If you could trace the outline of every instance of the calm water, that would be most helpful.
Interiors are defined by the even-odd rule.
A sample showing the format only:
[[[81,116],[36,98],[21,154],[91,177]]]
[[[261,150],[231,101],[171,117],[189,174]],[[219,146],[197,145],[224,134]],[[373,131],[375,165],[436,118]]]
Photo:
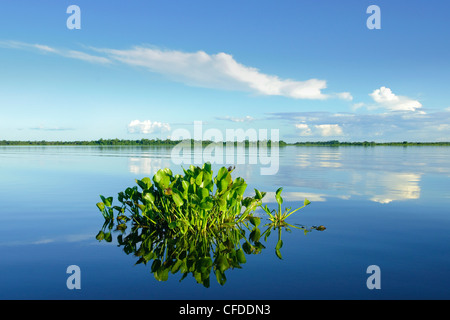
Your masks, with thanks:
[[[158,282],[150,271],[150,265],[135,265],[136,258],[126,254],[114,243],[99,242],[95,238],[104,221],[96,206],[100,194],[117,197],[117,193],[134,184],[134,179],[152,175],[160,168],[169,167],[176,173],[182,173],[180,166],[172,163],[169,150],[162,148],[117,147],[113,148],[87,147],[0,147],[0,276],[0,299],[450,299],[450,147],[338,147],[289,147],[280,149],[280,166],[277,175],[261,176],[258,165],[238,165],[232,177],[242,176],[248,183],[248,192],[252,194],[254,188],[269,192],[264,200],[274,202],[273,192],[282,185],[286,205],[298,206],[306,196],[312,203],[306,208],[289,217],[288,222],[311,226],[323,225],[328,229],[304,234],[299,229],[283,233],[282,260],[278,259],[274,250],[276,239],[269,238],[261,254],[248,256],[242,269],[228,270],[226,285],[220,286],[212,275],[210,288],[203,287],[190,275],[180,283],[180,273],[170,275],[167,282]],[[81,290],[69,290],[66,286],[68,265],[78,265],[81,270]],[[376,264],[381,270],[381,289],[368,290],[366,268]]]

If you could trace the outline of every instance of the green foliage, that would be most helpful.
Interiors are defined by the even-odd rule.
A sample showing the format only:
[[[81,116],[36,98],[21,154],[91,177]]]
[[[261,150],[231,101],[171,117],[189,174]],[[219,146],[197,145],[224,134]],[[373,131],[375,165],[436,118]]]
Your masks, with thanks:
[[[137,259],[135,265],[141,264],[148,265],[155,279],[159,281],[167,281],[171,275],[181,274],[180,282],[190,275],[194,278],[196,282],[206,287],[210,286],[211,274],[214,274],[216,281],[221,285],[226,284],[228,271],[235,269],[241,269],[247,261],[247,256],[260,254],[267,247],[261,241],[267,242],[272,230],[278,230],[278,240],[275,247],[275,255],[282,260],[281,251],[282,244],[281,235],[281,229],[289,231],[291,227],[303,230],[306,234],[314,230],[324,230],[316,227],[308,228],[301,226],[294,226],[286,224],[282,227],[269,224],[263,233],[259,228],[261,218],[253,217],[247,221],[209,230],[205,232],[197,231],[182,233],[172,229],[155,229],[134,224],[129,229],[119,228],[120,224],[113,230],[115,220],[107,220],[95,238],[100,241],[112,242],[112,232],[118,232],[117,243],[127,255],[133,255]],[[129,234],[125,230],[130,230]]]
[[[43,140],[39,141],[22,141],[0,140],[0,145],[68,145],[75,146],[79,145],[88,146],[153,146],[172,147],[182,142],[186,142],[192,146],[196,145],[207,146],[217,142],[209,141],[194,141],[193,139],[182,141],[183,140],[156,139],[124,140],[125,139],[115,139],[103,139],[88,141],[47,141]],[[277,146],[282,147],[290,145],[301,146],[450,146],[450,142],[410,142],[406,141],[396,142],[376,142],[372,141],[352,142],[342,142],[337,140],[323,141],[311,141],[290,143],[280,140]],[[257,141],[258,146],[262,144],[268,147],[272,147],[272,140],[266,141]],[[224,145],[228,145],[231,143],[235,146],[241,143],[234,141],[232,142],[223,142]],[[252,142],[247,140],[242,143],[245,147],[249,147]]]
[[[304,204],[300,207],[294,210],[293,211],[290,207],[285,209],[283,213],[281,206],[283,202],[283,198],[281,197],[281,193],[283,189],[283,188],[280,187],[276,192],[275,194],[275,198],[278,205],[278,210],[272,209],[274,210],[270,210],[266,205],[262,207],[269,217],[269,220],[274,224],[278,226],[281,226],[285,224],[285,220],[291,215],[297,211],[305,207],[310,204],[310,201],[307,199],[304,200]]]
[[[185,175],[173,174],[169,168],[159,170],[151,179],[147,177],[136,181],[137,185],[118,194],[118,200],[122,206],[112,206],[112,197],[106,198],[101,196],[102,201],[96,205],[106,219],[114,219],[114,210],[123,215],[126,211],[137,224],[149,226],[153,228],[167,228],[184,233],[189,231],[213,229],[221,225],[244,221],[257,207],[261,205],[261,201],[265,194],[255,189],[255,197],[243,197],[248,184],[240,177],[233,180],[231,175],[233,168],[222,167],[214,178],[210,163],[205,163],[202,168],[191,165],[187,170],[183,169]]]
[[[115,231],[120,233],[116,240],[126,254],[134,254],[138,259],[137,263],[151,264],[151,271],[157,280],[166,281],[170,275],[179,272],[183,274],[181,281],[190,274],[200,283],[207,287],[210,285],[210,274],[214,273],[218,283],[222,285],[227,281],[225,273],[228,269],[240,268],[247,260],[246,255],[259,254],[265,247],[261,241],[266,241],[272,230],[278,229],[278,240],[275,247],[276,256],[281,259],[281,249],[283,245],[281,238],[281,229],[295,228],[304,230],[305,234],[313,229],[323,231],[324,226],[308,228],[289,225],[285,221],[291,214],[308,205],[309,201],[305,199],[304,206],[292,211],[289,207],[282,212],[281,206],[283,202],[281,187],[276,191],[275,198],[278,205],[278,211],[274,210],[270,211],[266,205],[262,207],[262,201],[267,193],[254,189],[255,195],[251,197],[243,197],[248,184],[240,177],[233,179],[231,175],[234,168],[221,167],[214,177],[210,163],[205,163],[201,168],[192,165],[187,169],[183,169],[184,175],[174,174],[167,168],[159,170],[152,178],[146,177],[140,180],[136,179],[136,185],[118,193],[119,206],[113,205],[113,198],[100,195],[101,201],[97,205],[105,219],[105,223],[95,238],[100,241],[112,242],[112,228],[116,226]],[[271,222],[262,234],[259,228],[262,219],[253,215],[254,211],[261,206]],[[129,225],[132,231],[126,235]]]

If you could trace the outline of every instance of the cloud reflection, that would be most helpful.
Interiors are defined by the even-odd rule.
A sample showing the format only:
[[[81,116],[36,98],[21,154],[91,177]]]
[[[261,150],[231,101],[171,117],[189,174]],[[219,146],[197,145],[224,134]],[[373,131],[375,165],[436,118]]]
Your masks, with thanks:
[[[165,159],[158,158],[138,157],[130,157],[128,165],[130,173],[138,174],[153,175],[160,169],[169,165]]]
[[[371,201],[386,204],[395,201],[420,199],[421,190],[420,183],[424,167],[422,162],[411,162],[406,169],[403,159],[386,160],[386,155],[378,154],[378,149],[353,149],[345,149],[314,148],[310,149],[297,149],[292,159],[293,167],[288,170],[283,170],[287,175],[281,179],[289,179],[294,186],[306,191],[302,194],[310,193],[311,201],[313,195],[318,196],[319,202],[331,197],[345,199],[349,199],[357,197],[363,197]],[[302,195],[296,192],[293,196]],[[380,163],[379,159],[384,159]]]

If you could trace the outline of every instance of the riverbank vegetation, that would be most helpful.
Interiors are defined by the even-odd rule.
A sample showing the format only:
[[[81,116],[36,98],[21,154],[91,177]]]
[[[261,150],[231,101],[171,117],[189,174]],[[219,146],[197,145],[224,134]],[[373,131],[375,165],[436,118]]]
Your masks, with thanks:
[[[163,146],[172,147],[184,141],[180,140],[143,139],[135,140],[112,139],[98,139],[100,140],[84,141],[45,141],[47,140],[36,141],[0,140],[0,146]],[[322,141],[310,141],[290,143],[280,140],[277,146],[330,146],[334,147],[343,146],[364,146],[368,147],[375,146],[450,146],[450,142],[411,142],[407,141],[391,142],[359,141],[361,142],[344,142],[336,140]],[[270,140],[253,142],[246,140],[239,143],[235,141],[227,142],[223,142],[224,146],[228,144],[241,145],[248,147],[252,145],[263,145],[269,147],[274,143]],[[189,143],[194,147],[199,145],[206,146],[215,142],[211,141],[194,141],[193,139],[184,142]]]

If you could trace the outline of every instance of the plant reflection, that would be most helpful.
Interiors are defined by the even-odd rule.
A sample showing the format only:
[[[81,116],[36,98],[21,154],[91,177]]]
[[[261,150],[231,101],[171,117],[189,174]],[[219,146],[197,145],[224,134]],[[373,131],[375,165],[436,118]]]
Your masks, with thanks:
[[[325,226],[309,227],[288,224],[276,225],[272,223],[264,225],[265,229],[261,232],[259,228],[261,218],[252,216],[247,220],[240,223],[204,232],[181,233],[169,228],[165,229],[153,228],[125,221],[119,216],[116,224],[114,219],[107,219],[96,237],[100,241],[112,242],[112,235],[116,232],[118,245],[128,255],[132,254],[137,258],[136,264],[143,264],[148,265],[155,278],[159,281],[167,281],[170,274],[181,273],[181,281],[191,274],[197,282],[205,287],[210,287],[210,275],[213,274],[220,285],[224,285],[227,281],[226,270],[240,268],[247,262],[247,256],[261,253],[267,246],[270,235],[276,232],[277,236],[275,248],[275,255],[282,260],[281,249],[283,245],[281,236],[283,231],[289,231],[293,228],[301,230],[306,234],[314,230],[321,231],[325,230]]]

